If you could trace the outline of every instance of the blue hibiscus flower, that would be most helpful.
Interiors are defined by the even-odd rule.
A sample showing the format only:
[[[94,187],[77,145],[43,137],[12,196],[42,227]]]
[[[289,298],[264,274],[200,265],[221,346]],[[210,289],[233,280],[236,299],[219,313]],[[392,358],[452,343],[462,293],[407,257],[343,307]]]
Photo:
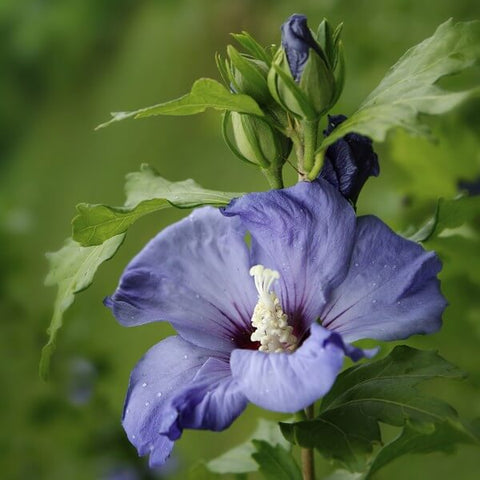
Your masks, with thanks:
[[[312,183],[300,183],[288,189],[250,194],[235,200],[222,212],[213,208],[202,208],[163,231],[148,244],[125,269],[117,291],[105,301],[121,324],[131,326],[157,321],[168,320],[179,333],[158,343],[142,358],[132,373],[125,404],[123,426],[140,455],[150,454],[150,465],[161,465],[171,452],[173,444],[185,428],[221,430],[229,426],[250,401],[264,408],[281,412],[294,412],[306,407],[329,391],[341,367],[345,354],[356,359],[373,354],[351,346],[350,342],[360,339],[394,340],[438,331],[446,302],[440,292],[437,274],[442,266],[435,254],[397,235],[375,216],[357,217],[348,201],[329,182],[319,179]],[[249,246],[245,240],[248,231],[250,237]]]

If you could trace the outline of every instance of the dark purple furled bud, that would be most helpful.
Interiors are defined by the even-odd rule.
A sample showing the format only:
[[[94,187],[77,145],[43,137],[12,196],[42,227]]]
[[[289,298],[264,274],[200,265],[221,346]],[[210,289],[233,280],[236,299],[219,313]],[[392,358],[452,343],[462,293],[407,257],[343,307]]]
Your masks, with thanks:
[[[355,205],[360,192],[364,184],[369,176],[379,176],[379,170],[378,158],[372,147],[372,140],[368,137],[354,133],[350,133],[345,136],[334,143],[327,149],[325,156],[324,164],[319,176],[338,188],[342,195],[349,200]],[[343,115],[328,115],[329,122],[327,129],[323,132],[325,136],[330,135],[335,128],[348,118]]]
[[[299,82],[304,68],[309,56],[309,48],[313,49],[320,57],[325,58],[318,44],[314,39],[307,25],[307,20],[306,16],[299,14],[294,14],[281,26],[282,34],[282,47],[284,48],[292,75],[297,83]]]

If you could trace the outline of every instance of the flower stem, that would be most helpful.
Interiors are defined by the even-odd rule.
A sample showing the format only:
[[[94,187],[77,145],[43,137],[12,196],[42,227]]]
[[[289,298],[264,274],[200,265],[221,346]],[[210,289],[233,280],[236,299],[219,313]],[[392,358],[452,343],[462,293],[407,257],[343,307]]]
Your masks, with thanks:
[[[310,173],[314,165],[315,153],[317,143],[318,127],[318,120],[305,120],[303,123],[303,132],[304,150],[303,167],[309,178],[310,178]]]
[[[274,165],[268,168],[261,168],[262,173],[263,173],[272,189],[281,189],[284,187],[282,175],[282,166]]]
[[[314,455],[314,450],[310,448],[301,448],[301,458],[302,468],[303,480],[315,480]],[[305,415],[307,419],[312,419],[314,416],[314,406],[313,404],[305,409]]]
[[[317,177],[321,170],[323,166],[325,155],[325,150],[320,150],[315,157],[315,160],[313,166],[308,175],[308,180],[312,181]]]

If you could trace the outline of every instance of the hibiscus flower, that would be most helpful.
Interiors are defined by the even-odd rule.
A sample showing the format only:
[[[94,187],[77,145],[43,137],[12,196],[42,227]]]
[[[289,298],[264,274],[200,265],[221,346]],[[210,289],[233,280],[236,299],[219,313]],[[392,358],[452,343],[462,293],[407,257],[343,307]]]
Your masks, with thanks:
[[[163,464],[184,428],[222,430],[229,426],[250,402],[272,411],[293,412],[303,409],[328,392],[341,368],[345,354],[356,360],[374,353],[353,347],[350,343],[360,339],[399,340],[414,334],[427,334],[438,330],[446,303],[440,291],[437,276],[441,265],[435,254],[399,236],[375,216],[357,217],[351,204],[327,181],[319,179],[313,183],[302,182],[288,189],[249,194],[235,200],[222,211],[208,207],[195,210],[186,218],[162,231],[128,264],[115,293],[105,301],[121,325],[134,326],[157,321],[169,321],[179,334],[163,340],[149,350],[132,372],[124,409],[123,424],[129,438],[141,455],[150,454],[151,466]]]

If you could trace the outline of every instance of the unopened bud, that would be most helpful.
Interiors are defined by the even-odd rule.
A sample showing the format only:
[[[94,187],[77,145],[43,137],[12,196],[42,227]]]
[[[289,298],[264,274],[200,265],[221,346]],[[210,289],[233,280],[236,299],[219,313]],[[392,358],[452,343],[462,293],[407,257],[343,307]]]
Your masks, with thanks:
[[[378,158],[372,147],[372,140],[368,137],[354,133],[350,133],[329,146],[326,152],[323,166],[319,176],[324,179],[337,188],[343,196],[355,204],[360,192],[369,176],[379,176],[379,169]],[[324,132],[325,137],[330,135],[335,128],[348,118],[343,115],[328,115],[329,123],[327,128]]]
[[[290,140],[259,117],[235,112],[231,112],[230,116],[235,145],[238,151],[233,153],[239,154],[245,159],[253,163],[265,168],[273,164],[278,165],[283,165],[291,150],[292,144]]]
[[[277,101],[291,112],[300,117],[310,119],[318,118],[331,107],[335,96],[335,78],[327,57],[319,44],[314,38],[308,26],[306,16],[294,14],[282,25],[282,49],[277,53],[269,74],[269,87],[272,94]]]

